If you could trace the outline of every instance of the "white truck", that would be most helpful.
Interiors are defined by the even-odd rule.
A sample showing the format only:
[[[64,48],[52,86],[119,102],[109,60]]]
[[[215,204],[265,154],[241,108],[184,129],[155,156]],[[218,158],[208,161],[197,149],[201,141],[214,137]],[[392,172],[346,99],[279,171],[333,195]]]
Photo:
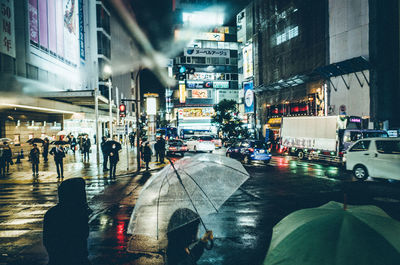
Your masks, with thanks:
[[[280,137],[281,149],[283,152],[287,151],[290,155],[295,155],[300,159],[309,158],[307,159],[325,160],[339,163],[343,163],[343,153],[352,143],[361,138],[376,137],[388,137],[386,131],[378,130],[362,129],[362,118],[351,116],[304,116],[302,117],[283,117],[281,127],[281,133]]]

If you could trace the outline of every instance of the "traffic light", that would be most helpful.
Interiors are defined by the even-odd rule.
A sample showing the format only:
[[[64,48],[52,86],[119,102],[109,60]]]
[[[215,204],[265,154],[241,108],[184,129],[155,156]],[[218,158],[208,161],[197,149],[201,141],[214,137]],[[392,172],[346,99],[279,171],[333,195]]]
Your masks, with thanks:
[[[119,105],[119,116],[122,117],[126,117],[126,105],[122,103],[122,104]]]

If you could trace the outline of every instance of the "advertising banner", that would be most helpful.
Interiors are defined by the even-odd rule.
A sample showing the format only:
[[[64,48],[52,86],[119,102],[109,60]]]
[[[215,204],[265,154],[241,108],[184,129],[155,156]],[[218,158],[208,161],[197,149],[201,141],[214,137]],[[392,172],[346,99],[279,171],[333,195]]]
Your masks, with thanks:
[[[249,45],[244,47],[243,50],[243,78],[245,79],[249,78],[253,76],[253,61],[252,48],[252,44]]]
[[[221,33],[202,32],[201,32],[196,35],[195,39],[203,40],[218,41],[225,41],[225,34]]]
[[[213,87],[216,88],[229,88],[229,81],[217,81],[213,82]]]
[[[48,25],[47,6],[47,0],[38,0],[39,14],[39,44],[46,49],[48,49]]]
[[[38,18],[38,9],[37,0],[29,0],[28,5],[29,20],[30,38],[31,41],[37,44],[39,43],[39,37]],[[6,1],[1,1],[4,2]]]
[[[179,86],[179,99],[180,103],[185,103],[186,101],[186,87],[184,83],[180,83]]]
[[[204,86],[204,82],[200,81],[187,81],[187,87],[190,88],[203,88]]]
[[[254,113],[254,93],[253,82],[251,81],[252,82],[247,82],[243,84],[244,89],[245,105],[245,113]]]
[[[64,38],[64,47],[68,47],[68,49],[64,49],[64,58],[74,64],[78,64],[79,40],[79,28],[78,5],[77,0],[63,0],[64,5],[63,14],[64,28],[63,26]]]
[[[56,0],[48,0],[48,30],[49,50],[53,52],[53,53],[57,53],[57,42],[56,23]]]
[[[83,4],[83,0],[79,0],[79,40],[80,54],[80,58],[83,60],[85,60],[85,48],[84,23],[84,19]]]
[[[179,117],[179,118],[184,120],[195,119],[211,119],[214,114],[214,109],[211,107],[205,107],[203,108],[186,108],[182,109],[183,111],[182,117]]]
[[[184,50],[184,54],[185,56],[202,57],[220,57],[229,58],[230,56],[230,51],[226,49],[212,49],[192,48],[185,48]]]
[[[208,98],[208,90],[206,89],[194,89],[192,90],[191,91],[191,97],[193,98],[200,99],[204,99]]]
[[[0,0],[0,8],[1,6],[0,15],[0,38],[1,42],[0,48],[0,52],[8,55],[15,58],[15,42],[14,19],[14,0]]]
[[[57,35],[56,39],[57,47],[57,54],[62,57],[64,57],[64,33],[63,35],[64,29],[64,23],[63,16],[64,18],[63,11],[63,1],[58,0],[57,2],[56,0],[56,29]]]

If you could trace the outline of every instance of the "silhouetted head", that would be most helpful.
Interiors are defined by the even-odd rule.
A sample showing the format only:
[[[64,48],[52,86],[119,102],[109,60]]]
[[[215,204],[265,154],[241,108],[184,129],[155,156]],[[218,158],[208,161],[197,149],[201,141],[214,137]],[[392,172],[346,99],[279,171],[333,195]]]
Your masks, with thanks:
[[[85,182],[83,178],[72,178],[66,180],[62,182],[58,188],[58,190],[59,204],[63,205],[74,206],[86,206],[87,203],[85,187]]]
[[[168,244],[167,250],[168,262],[171,264],[176,264],[185,254],[184,252],[186,247],[187,247],[192,243],[197,240],[197,236],[199,228],[200,220],[199,215],[191,210],[186,208],[182,208],[175,211],[172,215],[169,222],[168,227],[168,234],[167,232]]]

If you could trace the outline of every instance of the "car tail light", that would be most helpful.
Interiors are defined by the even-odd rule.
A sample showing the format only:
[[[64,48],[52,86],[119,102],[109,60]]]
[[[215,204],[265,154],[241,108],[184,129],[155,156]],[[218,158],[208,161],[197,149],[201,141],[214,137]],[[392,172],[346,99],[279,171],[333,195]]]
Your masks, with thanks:
[[[248,148],[248,151],[253,152],[254,152],[254,148]]]
[[[176,150],[176,147],[169,147],[169,150]]]

